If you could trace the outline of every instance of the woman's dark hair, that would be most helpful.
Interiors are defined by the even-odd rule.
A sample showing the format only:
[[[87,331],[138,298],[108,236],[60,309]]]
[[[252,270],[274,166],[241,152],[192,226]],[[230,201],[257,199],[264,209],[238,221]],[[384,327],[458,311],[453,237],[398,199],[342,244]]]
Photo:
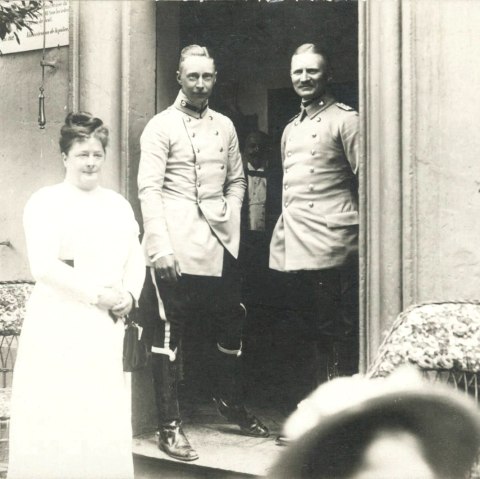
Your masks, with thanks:
[[[72,145],[75,141],[82,141],[91,137],[98,139],[101,143],[104,150],[107,148],[109,131],[103,124],[102,120],[93,116],[90,112],[70,112],[67,116],[64,124],[61,129],[59,143],[61,152],[67,154]]]

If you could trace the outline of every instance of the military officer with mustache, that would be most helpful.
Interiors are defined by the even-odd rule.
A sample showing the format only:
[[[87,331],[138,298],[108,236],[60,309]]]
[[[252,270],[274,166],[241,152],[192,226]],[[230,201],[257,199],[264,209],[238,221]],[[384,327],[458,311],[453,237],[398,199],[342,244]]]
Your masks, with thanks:
[[[358,172],[358,114],[351,107],[336,101],[327,86],[331,80],[331,67],[328,56],[321,46],[314,44],[304,44],[297,48],[291,59],[291,82],[301,101],[301,111],[287,124],[282,137],[283,186],[282,213],[275,227],[270,246],[270,267],[283,273],[279,276],[289,285],[286,289],[289,314],[296,322],[300,342],[292,343],[290,354],[299,353],[303,343],[314,343],[316,371],[298,372],[298,377],[311,374],[310,388],[334,375],[349,375],[357,371],[358,353],[358,200],[356,176]],[[292,405],[302,398],[300,394],[292,400]]]

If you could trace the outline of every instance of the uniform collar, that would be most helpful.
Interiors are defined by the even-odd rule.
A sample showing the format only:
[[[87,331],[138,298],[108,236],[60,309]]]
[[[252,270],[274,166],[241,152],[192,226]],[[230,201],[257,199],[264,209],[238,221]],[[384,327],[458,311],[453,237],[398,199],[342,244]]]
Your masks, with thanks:
[[[184,113],[197,119],[203,118],[208,110],[208,101],[202,109],[197,108],[197,107],[190,103],[188,99],[184,93],[180,90],[174,103],[175,108],[176,108]]]
[[[305,116],[307,116],[311,119],[315,117],[319,113],[335,103],[335,98],[331,95],[327,93],[321,97],[313,100],[308,101],[305,105],[301,105],[300,121],[302,121]]]

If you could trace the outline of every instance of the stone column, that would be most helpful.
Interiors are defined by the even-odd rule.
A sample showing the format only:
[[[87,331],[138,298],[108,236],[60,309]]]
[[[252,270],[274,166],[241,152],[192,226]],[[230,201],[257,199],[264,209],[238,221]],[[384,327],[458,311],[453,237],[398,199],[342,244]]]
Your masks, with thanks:
[[[121,193],[131,202],[140,226],[141,218],[137,194],[136,178],[140,154],[139,139],[145,125],[155,113],[156,28],[155,15],[155,2],[147,0],[124,1],[110,0],[97,0],[81,1],[75,0],[71,2],[70,72],[70,109],[89,111],[103,119],[110,130],[110,141],[102,184]],[[144,371],[133,373],[132,381],[133,425],[135,435],[155,428],[156,422],[149,368]]]
[[[478,298],[480,293],[480,251],[478,247],[480,235],[480,166],[480,137],[476,119],[480,110],[480,61],[476,50],[480,41],[480,3],[466,0],[388,0],[370,0],[359,4],[360,22],[360,78],[363,149],[361,184],[362,210],[361,253],[361,277],[363,368],[374,358],[384,332],[388,330],[398,313],[413,303]]]
[[[377,350],[383,329],[402,308],[402,233],[401,128],[402,124],[401,103],[400,0],[384,2],[374,0],[370,2],[361,2],[359,7],[360,30],[360,109],[362,122],[363,153],[360,180],[361,214],[360,246],[361,268],[361,357],[360,368],[364,369]]]

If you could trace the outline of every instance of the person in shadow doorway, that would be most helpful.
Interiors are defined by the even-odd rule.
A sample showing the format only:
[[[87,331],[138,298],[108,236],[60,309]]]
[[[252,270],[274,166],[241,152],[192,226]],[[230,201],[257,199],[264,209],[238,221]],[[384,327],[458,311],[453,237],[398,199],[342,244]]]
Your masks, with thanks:
[[[275,324],[277,317],[276,295],[272,292],[276,286],[272,278],[272,273],[268,265],[270,239],[276,221],[280,213],[281,185],[281,171],[275,168],[275,159],[270,136],[256,128],[246,135],[242,152],[242,158],[247,184],[247,188],[242,209],[242,223],[239,260],[242,273],[242,298],[247,310],[244,345],[246,353],[244,367],[247,393],[254,395],[257,403],[270,396],[270,389],[274,386],[275,364]],[[260,392],[258,389],[258,383],[263,383],[264,387]],[[270,407],[276,405],[268,403]]]
[[[138,178],[139,193],[145,230],[143,242],[149,266],[145,285],[140,301],[140,312],[145,321],[153,322],[154,330],[151,345],[154,387],[158,414],[159,448],[172,457],[185,461],[195,461],[199,456],[183,433],[177,391],[177,350],[185,329],[194,320],[212,331],[213,340],[210,359],[213,396],[219,412],[231,422],[238,425],[244,434],[260,437],[269,436],[267,428],[244,408],[239,374],[239,364],[242,347],[242,332],[245,314],[240,295],[240,277],[237,264],[240,234],[240,214],[245,188],[245,179],[234,126],[228,118],[209,108],[208,103],[217,75],[214,61],[205,47],[190,45],[182,50],[176,78],[181,88],[174,104],[151,119],[141,137],[141,156]]]
[[[269,242],[271,237],[272,228],[271,226],[272,204],[270,191],[273,181],[269,165],[269,156],[271,155],[270,140],[267,134],[257,130],[248,134],[245,140],[242,157],[247,185],[245,197],[242,208],[242,223],[239,261],[240,260],[244,274],[243,295],[248,313],[252,307],[264,302],[263,292],[259,290],[259,286],[265,287],[268,270]]]

